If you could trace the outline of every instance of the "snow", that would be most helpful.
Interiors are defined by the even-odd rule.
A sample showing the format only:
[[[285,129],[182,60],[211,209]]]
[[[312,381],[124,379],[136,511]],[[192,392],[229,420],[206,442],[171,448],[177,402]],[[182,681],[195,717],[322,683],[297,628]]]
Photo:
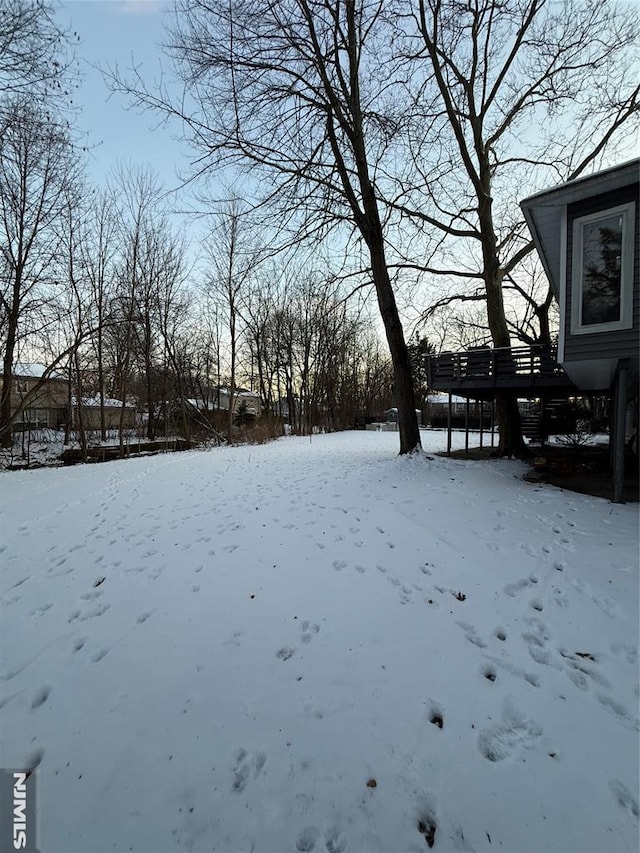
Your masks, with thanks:
[[[449,402],[449,395],[444,392],[435,392],[428,395],[426,401],[428,405],[437,406],[448,406]],[[466,405],[468,399],[452,394],[451,397],[452,405]],[[474,400],[470,400],[471,405],[474,405],[475,401]]]
[[[83,466],[0,474],[2,552],[0,724],[3,767],[39,766],[41,849],[47,853],[211,851],[218,853],[394,853],[435,851],[637,851],[638,842],[638,508],[521,481],[522,463],[504,460],[470,462],[425,455],[397,458],[397,434],[361,431]],[[422,433],[428,449],[444,447],[445,434]]]
[[[101,400],[99,395],[81,397],[81,406],[89,408],[97,408],[101,406]],[[118,399],[105,397],[103,401],[105,407],[110,408],[122,408],[123,404],[123,401]],[[78,399],[75,397],[71,397],[71,403],[74,407],[78,405]],[[129,399],[128,407],[132,407],[132,401]]]
[[[45,365],[40,363],[16,363],[13,368],[13,377],[30,378],[34,378],[38,379],[43,377],[46,372],[49,368]],[[60,379],[64,378],[62,372],[54,370],[49,375],[49,379]]]

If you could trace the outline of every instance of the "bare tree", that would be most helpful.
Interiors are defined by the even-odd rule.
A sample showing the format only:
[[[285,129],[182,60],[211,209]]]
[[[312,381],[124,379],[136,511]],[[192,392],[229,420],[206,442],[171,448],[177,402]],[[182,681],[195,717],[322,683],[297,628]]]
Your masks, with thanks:
[[[388,51],[388,33],[381,33],[385,3],[371,0],[242,0],[178,0],[176,22],[169,48],[187,88],[185,99],[176,105],[163,93],[152,95],[138,79],[137,85],[117,83],[141,104],[181,118],[198,153],[197,172],[210,173],[227,166],[251,166],[266,188],[261,201],[278,204],[279,215],[301,222],[298,236],[318,236],[347,225],[363,242],[394,368],[395,392],[399,410],[400,453],[408,453],[421,446],[415,411],[410,361],[387,262],[385,226],[374,184],[378,160],[388,143],[390,124],[384,121],[379,105],[386,100],[388,76],[380,57]]]
[[[124,432],[125,416],[135,358],[140,352],[140,347],[136,348],[140,332],[140,321],[143,326],[142,337],[148,348],[143,344],[143,361],[150,362],[151,334],[147,334],[149,321],[140,310],[140,299],[144,302],[153,274],[150,268],[155,262],[154,249],[157,243],[154,231],[154,221],[157,211],[159,187],[156,177],[146,169],[120,167],[116,180],[122,204],[120,210],[119,238],[121,243],[120,259],[118,271],[118,291],[114,300],[114,311],[119,321],[114,330],[114,341],[117,351],[117,392],[122,402],[119,427],[120,451],[124,455]],[[156,414],[152,409],[153,400],[147,400],[148,431],[152,429],[152,422]],[[151,379],[146,372],[145,377],[147,382]]]
[[[32,100],[38,100],[41,106],[48,111],[62,102],[68,104],[74,83],[71,72],[72,60],[69,50],[71,44],[79,40],[77,33],[65,31],[56,21],[54,6],[46,0],[0,0],[0,101],[0,117],[10,108],[10,97],[28,97]]]
[[[240,305],[245,301],[250,282],[260,258],[260,252],[252,235],[256,231],[245,219],[241,202],[234,198],[221,213],[220,220],[209,241],[207,248],[207,256],[211,263],[210,283],[211,291],[217,298],[218,303],[223,305],[227,316],[227,328],[229,336],[230,356],[228,427],[228,436],[230,441],[232,434],[236,388],[236,378],[239,337]]]
[[[3,383],[0,398],[0,445],[9,446],[12,440],[11,425],[12,420],[11,379],[16,350],[20,343],[56,322],[56,315],[49,310],[56,301],[57,254],[61,238],[57,224],[65,208],[67,193],[74,179],[75,169],[73,153],[66,130],[28,101],[22,99],[12,102],[11,116],[0,136],[0,226],[2,237],[0,244],[0,306],[3,358]]]
[[[91,339],[96,369],[96,380],[100,409],[100,430],[102,442],[107,438],[105,407],[107,375],[105,360],[105,336],[110,315],[110,305],[115,286],[118,237],[117,231],[118,219],[113,193],[108,191],[93,192],[91,200],[91,208],[86,215],[80,243],[81,264],[87,279],[87,297],[92,309],[92,320],[95,331]]]
[[[431,258],[422,268],[461,284],[441,302],[448,305],[456,299],[485,301],[491,339],[496,347],[510,346],[510,327],[505,313],[504,284],[519,292],[544,325],[551,299],[549,292],[536,298],[518,285],[517,267],[533,248],[517,205],[523,186],[542,181],[550,183],[577,177],[609,151],[629,140],[629,124],[638,117],[640,88],[630,54],[638,40],[635,10],[610,3],[573,0],[552,3],[545,0],[472,0],[464,5],[454,0],[409,0],[397,26],[415,96],[408,121],[410,159],[405,181],[392,205],[414,222],[422,223],[432,236]],[[524,452],[515,398],[503,394],[498,397],[501,454]]]

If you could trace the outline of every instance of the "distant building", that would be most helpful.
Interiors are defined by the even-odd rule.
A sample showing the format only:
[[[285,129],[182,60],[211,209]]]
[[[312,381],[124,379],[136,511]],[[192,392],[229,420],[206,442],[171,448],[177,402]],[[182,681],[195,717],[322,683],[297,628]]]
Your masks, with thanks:
[[[47,376],[47,367],[39,363],[16,363],[12,376],[12,401],[13,429],[17,431],[44,429],[61,429],[68,425],[73,429],[78,428],[80,420],[80,408],[84,429],[95,430],[101,428],[100,400],[99,395],[83,397],[80,402],[74,397],[69,398],[69,385],[67,377],[59,371],[51,371]],[[104,402],[106,429],[114,429],[120,427],[120,419],[123,406],[122,401],[106,398]],[[129,401],[124,408],[124,427],[129,428],[135,425],[136,417],[135,408]],[[3,380],[0,376],[0,388]]]

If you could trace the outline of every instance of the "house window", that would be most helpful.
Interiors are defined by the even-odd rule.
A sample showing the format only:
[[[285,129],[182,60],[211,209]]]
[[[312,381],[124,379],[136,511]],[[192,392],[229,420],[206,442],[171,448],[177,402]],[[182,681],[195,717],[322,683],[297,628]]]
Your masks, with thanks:
[[[19,393],[26,393],[28,389],[27,384],[27,379],[16,379],[16,391]]]
[[[35,409],[32,408],[23,410],[22,417],[23,427],[26,429],[39,429],[48,428],[49,424],[49,412],[45,409]]]
[[[632,322],[633,237],[634,223],[634,204],[630,203],[575,219],[573,223],[573,240],[571,330],[575,334],[602,332],[631,328]]]

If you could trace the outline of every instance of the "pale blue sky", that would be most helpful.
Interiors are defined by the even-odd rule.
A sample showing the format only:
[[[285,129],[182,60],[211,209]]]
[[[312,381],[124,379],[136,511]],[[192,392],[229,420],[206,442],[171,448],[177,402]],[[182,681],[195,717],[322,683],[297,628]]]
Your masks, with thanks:
[[[74,100],[82,111],[78,119],[79,126],[89,133],[89,144],[95,146],[89,161],[89,178],[96,183],[102,183],[112,167],[120,160],[146,164],[156,171],[166,189],[177,186],[176,171],[185,171],[188,161],[189,149],[172,138],[178,128],[154,128],[159,118],[150,113],[141,115],[129,108],[124,96],[110,92],[96,66],[104,67],[118,65],[124,70],[133,62],[140,67],[143,77],[151,83],[162,67],[169,69],[170,63],[162,54],[160,45],[165,38],[163,23],[171,4],[162,0],[62,0],[58,17],[62,25],[69,23],[81,38],[78,53],[83,81]]]

